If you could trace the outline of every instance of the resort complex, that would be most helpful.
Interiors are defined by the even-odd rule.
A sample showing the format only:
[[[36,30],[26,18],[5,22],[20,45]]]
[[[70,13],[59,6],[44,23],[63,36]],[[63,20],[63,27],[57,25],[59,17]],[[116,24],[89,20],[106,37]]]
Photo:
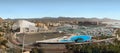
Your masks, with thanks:
[[[13,20],[15,19],[7,20],[9,19],[3,20],[1,22],[1,39],[3,36],[3,46],[6,48],[5,51],[4,51],[3,50],[2,48],[0,52],[4,52],[6,52],[11,53],[9,52],[18,53],[51,53],[68,53],[68,52],[72,53],[79,52],[84,52],[82,53],[86,52],[82,50],[83,46],[94,45],[94,44],[99,45],[99,44],[101,45],[105,44],[103,45],[113,45],[117,44],[113,42],[116,40],[118,41],[120,40],[119,35],[120,25],[119,23],[120,21],[113,21],[112,23],[108,21],[95,21],[91,20],[87,21],[87,18],[83,20],[82,21],[80,17],[80,20],[73,18],[75,19],[69,18],[53,18],[49,19],[45,18],[47,19],[32,19],[34,20],[26,19],[21,19]],[[77,48],[75,47],[82,48],[79,50],[81,51],[71,49],[73,48],[75,49]],[[56,20],[58,21],[54,21],[54,19]],[[93,51],[94,53],[94,50],[90,50]],[[14,50],[14,51],[12,50],[13,48]],[[63,20],[66,19],[68,20]],[[75,45],[80,45],[78,46]],[[69,20],[71,21],[68,21]]]

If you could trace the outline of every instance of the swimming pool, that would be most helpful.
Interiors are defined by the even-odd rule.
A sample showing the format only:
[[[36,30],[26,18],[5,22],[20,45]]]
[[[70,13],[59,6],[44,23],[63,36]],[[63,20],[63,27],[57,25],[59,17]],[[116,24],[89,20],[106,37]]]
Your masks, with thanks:
[[[92,39],[90,35],[78,35],[74,36],[69,37],[71,38],[65,39],[60,40],[60,42],[82,42],[91,41],[91,39]]]

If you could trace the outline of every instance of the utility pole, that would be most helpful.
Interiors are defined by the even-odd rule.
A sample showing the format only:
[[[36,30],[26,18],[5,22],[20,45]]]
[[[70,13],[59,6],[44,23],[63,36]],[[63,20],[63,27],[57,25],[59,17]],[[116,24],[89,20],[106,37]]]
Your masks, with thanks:
[[[25,33],[23,33],[23,39],[22,43],[23,41],[22,46],[22,53],[24,53],[24,43],[25,37]]]

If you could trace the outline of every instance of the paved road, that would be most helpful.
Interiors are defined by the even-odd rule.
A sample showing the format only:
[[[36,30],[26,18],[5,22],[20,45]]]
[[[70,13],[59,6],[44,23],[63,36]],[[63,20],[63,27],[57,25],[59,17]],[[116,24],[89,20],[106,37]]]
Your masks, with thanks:
[[[108,39],[97,40],[91,41],[93,42],[89,42],[77,43],[73,43],[76,44],[84,44],[93,43],[97,43],[105,41],[109,41],[114,39],[116,38],[106,38]]]
[[[18,45],[22,43],[17,42],[15,36],[14,38],[15,34],[11,33],[12,34],[8,34],[8,42],[10,47],[12,48],[16,48],[23,49],[21,48],[23,47]],[[25,50],[30,50],[30,48],[25,48]]]

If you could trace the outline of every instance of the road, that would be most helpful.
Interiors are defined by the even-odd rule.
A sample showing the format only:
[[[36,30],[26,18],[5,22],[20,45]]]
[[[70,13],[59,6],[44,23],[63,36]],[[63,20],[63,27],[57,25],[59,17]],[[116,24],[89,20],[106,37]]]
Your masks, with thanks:
[[[18,42],[15,37],[17,35],[12,33],[7,35],[8,39],[8,41],[10,48],[17,48],[22,49],[22,46],[19,46],[19,44],[22,44]],[[25,48],[25,50],[30,50],[30,48]],[[26,45],[26,47],[27,47],[27,46]]]
[[[108,39],[97,40],[91,41],[93,42],[89,42],[77,43],[73,43],[76,44],[86,44],[93,43],[97,43],[101,42],[108,41],[115,39],[116,38],[106,38]]]

